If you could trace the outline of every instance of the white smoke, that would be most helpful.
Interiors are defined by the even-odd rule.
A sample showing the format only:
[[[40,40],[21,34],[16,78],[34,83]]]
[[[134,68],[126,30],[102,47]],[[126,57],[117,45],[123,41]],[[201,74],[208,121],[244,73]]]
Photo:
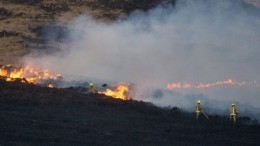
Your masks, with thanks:
[[[232,102],[238,103],[243,111],[251,105],[260,109],[259,91],[259,87],[216,87],[206,90],[179,90],[170,92],[165,90],[167,83],[174,81],[197,83],[202,82],[214,82],[220,80],[233,79],[241,81],[260,81],[260,16],[260,11],[257,9],[239,0],[177,0],[175,8],[171,7],[159,6],[148,12],[143,13],[139,12],[134,13],[126,19],[109,24],[99,22],[86,15],[81,15],[69,23],[68,27],[73,30],[66,38],[71,38],[69,42],[64,45],[61,52],[50,55],[45,55],[34,57],[28,57],[25,59],[27,64],[40,65],[53,71],[62,73],[64,77],[73,75],[112,81],[123,81],[135,83],[140,87],[137,92],[143,97],[137,97],[143,100],[150,101],[163,106],[178,106],[187,110],[193,110],[195,101],[199,98],[204,100],[204,106],[216,109],[226,110]],[[161,89],[163,93],[161,97],[153,98],[150,92],[147,94],[142,92],[156,88]],[[142,95],[149,95],[145,97]]]

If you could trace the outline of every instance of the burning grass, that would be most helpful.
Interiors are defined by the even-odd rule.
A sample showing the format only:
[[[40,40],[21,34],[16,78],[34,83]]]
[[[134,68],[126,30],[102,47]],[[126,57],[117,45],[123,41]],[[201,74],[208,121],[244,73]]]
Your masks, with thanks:
[[[248,83],[244,82],[238,82],[234,80],[230,79],[227,80],[214,82],[212,83],[200,83],[196,85],[189,83],[185,82],[183,83],[179,82],[175,82],[169,83],[167,85],[167,89],[171,90],[178,89],[190,89],[188,88],[203,89],[208,88],[216,86],[225,86],[223,85],[235,86],[239,87],[244,86]],[[257,86],[256,80],[253,84],[255,85],[253,86]]]
[[[127,97],[126,93],[129,91],[129,87],[127,85],[119,84],[115,87],[115,88],[114,90],[108,89],[106,89],[106,90],[102,92],[97,92],[100,94],[105,94],[106,96],[110,96],[114,98],[118,98],[123,100],[127,100],[131,98]]]
[[[42,85],[45,86],[52,88],[55,86],[52,82],[55,81],[61,80],[62,78],[60,74],[53,74],[49,73],[49,71],[45,69],[39,71],[29,66],[21,67],[16,67],[9,64],[10,65],[0,65],[0,77],[6,81],[11,82],[18,81],[23,83],[36,84]]]
[[[52,88],[56,87],[56,85],[62,78],[60,74],[54,74],[50,73],[47,69],[37,70],[29,66],[19,67],[17,67],[9,64],[7,65],[0,65],[0,78],[8,82],[18,82],[30,84],[35,84],[45,86],[51,88]],[[101,94],[105,94],[107,96],[112,96],[110,97],[126,100],[130,99],[127,95],[128,90],[129,92],[129,88],[127,85],[123,84],[119,84],[114,88],[108,88],[104,91],[100,91],[97,93]]]

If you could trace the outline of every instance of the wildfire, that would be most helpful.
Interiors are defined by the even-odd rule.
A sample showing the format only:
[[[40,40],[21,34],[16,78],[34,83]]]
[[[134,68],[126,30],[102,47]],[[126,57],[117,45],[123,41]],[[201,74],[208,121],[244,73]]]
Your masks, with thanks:
[[[54,85],[52,84],[48,84],[48,86],[46,87],[53,88],[54,88]]]
[[[115,89],[114,91],[110,89],[106,89],[105,91],[101,92],[98,93],[104,94],[108,96],[112,96],[112,97],[121,99],[126,100],[128,99],[126,95],[125,94],[128,90],[129,92],[129,90],[128,86],[124,85],[118,85]]]
[[[24,83],[24,82],[34,84],[42,84],[46,81],[51,80],[57,80],[61,78],[61,75],[59,74],[50,74],[48,70],[45,70],[37,71],[34,69],[28,66],[22,67],[15,67],[11,65],[5,65],[0,68],[0,77],[4,78],[7,81],[11,82],[19,80]],[[52,84],[48,84],[47,88],[48,87],[52,88],[55,86]]]
[[[200,83],[196,85],[191,84],[186,82],[184,83],[177,82],[175,83],[168,83],[167,85],[167,89],[173,90],[174,89],[182,89],[193,88],[198,89],[205,88],[209,88],[214,86],[227,85],[239,86],[239,87],[244,85],[247,83],[245,82],[238,82],[234,80],[229,79],[225,81],[219,81],[212,83],[204,83],[206,84]]]

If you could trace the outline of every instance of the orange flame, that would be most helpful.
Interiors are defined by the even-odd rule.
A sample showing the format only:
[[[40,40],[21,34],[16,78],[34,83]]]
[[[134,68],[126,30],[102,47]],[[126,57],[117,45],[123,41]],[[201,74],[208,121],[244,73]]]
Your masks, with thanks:
[[[52,84],[48,84],[48,86],[46,87],[53,88],[54,88],[54,85]]]
[[[21,82],[26,82],[34,84],[40,84],[42,81],[47,80],[56,80],[60,78],[62,76],[59,74],[51,74],[47,71],[49,70],[38,71],[28,66],[22,67],[20,68],[14,67],[11,65],[5,65],[0,68],[0,77],[4,77],[5,80],[10,82],[15,81],[18,79],[22,79]],[[54,87],[54,85],[52,84],[50,85],[49,83],[48,87]]]
[[[168,83],[167,85],[167,89],[171,90],[176,89],[181,89],[194,88],[198,89],[209,88],[215,86],[226,85],[241,86],[245,85],[247,83],[245,82],[237,82],[234,80],[229,79],[225,81],[219,81],[212,83],[208,83],[202,84],[204,83],[200,83],[197,85],[193,85],[189,83],[182,83],[178,82],[174,83],[175,82],[171,83]]]
[[[106,91],[100,92],[98,93],[104,94],[108,96],[111,96],[112,97],[121,99],[126,100],[128,99],[125,94],[128,90],[129,92],[129,90],[128,86],[122,85],[118,85],[115,89],[114,91],[110,89],[106,89]]]

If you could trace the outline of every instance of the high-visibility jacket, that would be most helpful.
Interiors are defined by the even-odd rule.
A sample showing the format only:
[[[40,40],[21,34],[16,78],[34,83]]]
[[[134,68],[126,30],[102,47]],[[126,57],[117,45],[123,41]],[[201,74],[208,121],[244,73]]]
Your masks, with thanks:
[[[201,111],[201,106],[202,105],[198,104],[196,106],[196,113],[200,113]]]
[[[235,106],[231,106],[230,111],[230,115],[233,116],[237,115],[237,108]]]

